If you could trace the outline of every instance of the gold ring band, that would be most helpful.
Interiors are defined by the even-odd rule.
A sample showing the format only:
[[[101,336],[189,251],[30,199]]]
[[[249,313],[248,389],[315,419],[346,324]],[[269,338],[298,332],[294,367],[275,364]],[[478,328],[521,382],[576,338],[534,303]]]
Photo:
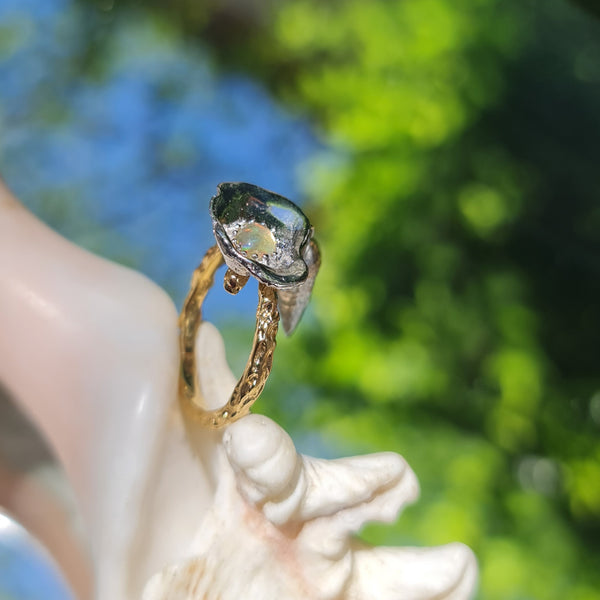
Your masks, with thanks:
[[[289,335],[294,331],[309,301],[314,281],[320,266],[320,253],[309,221],[302,211],[288,199],[251,184],[241,183],[223,183],[218,186],[218,194],[211,199],[209,208],[217,244],[208,250],[192,277],[191,286],[179,318],[181,365],[179,388],[181,404],[185,415],[207,427],[220,428],[248,414],[252,405],[260,395],[270,374],[280,317],[285,333]],[[226,405],[214,410],[207,409],[203,400],[195,352],[197,332],[202,320],[202,304],[213,283],[216,271],[225,262],[228,268],[224,280],[225,291],[236,295],[253,275],[258,281],[258,300],[255,332],[251,351],[244,371]]]
[[[207,294],[214,282],[215,271],[225,262],[218,246],[216,245],[209,249],[198,267],[193,273],[190,290],[186,298],[179,318],[180,336],[181,367],[179,384],[180,396],[186,414],[206,427],[220,428],[248,414],[252,405],[261,394],[272,368],[272,361],[279,321],[279,312],[277,306],[277,291],[259,281],[255,332],[251,352],[244,371],[227,403],[219,409],[209,410],[203,408],[203,402],[197,370],[195,351],[196,335],[202,320],[202,305]],[[236,279],[236,274],[228,271],[226,275],[225,284],[228,289],[228,278]],[[234,293],[242,288],[231,285]]]

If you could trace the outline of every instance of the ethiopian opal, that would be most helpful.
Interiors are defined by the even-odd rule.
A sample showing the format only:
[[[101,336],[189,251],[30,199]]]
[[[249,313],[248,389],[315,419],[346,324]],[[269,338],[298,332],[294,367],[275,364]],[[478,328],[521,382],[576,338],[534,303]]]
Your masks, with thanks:
[[[255,259],[261,259],[275,252],[277,245],[275,237],[268,227],[260,223],[248,223],[240,228],[235,235],[234,244],[240,252]]]

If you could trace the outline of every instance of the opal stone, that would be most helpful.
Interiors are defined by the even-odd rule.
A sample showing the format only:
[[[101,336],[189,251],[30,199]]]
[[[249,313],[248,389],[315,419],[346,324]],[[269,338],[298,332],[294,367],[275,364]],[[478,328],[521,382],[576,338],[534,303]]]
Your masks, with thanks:
[[[275,252],[277,245],[275,237],[268,227],[259,223],[248,223],[237,231],[233,241],[240,251],[255,259],[260,259],[272,254]]]

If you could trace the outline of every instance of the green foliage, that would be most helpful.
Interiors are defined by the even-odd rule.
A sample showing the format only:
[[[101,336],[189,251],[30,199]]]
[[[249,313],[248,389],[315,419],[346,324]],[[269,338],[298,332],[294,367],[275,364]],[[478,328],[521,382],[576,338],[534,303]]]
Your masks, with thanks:
[[[370,527],[364,537],[379,543],[437,544],[459,539],[473,546],[481,562],[481,599],[599,599],[600,471],[599,422],[589,402],[600,387],[597,342],[600,337],[598,268],[597,185],[599,78],[589,58],[600,53],[598,25],[562,3],[439,0],[378,2],[349,0],[327,3],[302,0],[283,4],[276,16],[270,36],[272,82],[285,100],[311,113],[335,153],[318,156],[304,171],[325,262],[316,287],[312,326],[303,322],[298,339],[282,345],[270,397],[285,397],[294,373],[302,387],[312,386],[312,397],[301,410],[272,409],[290,426],[319,424],[325,438],[338,440],[340,451],[396,450],[405,455],[421,479],[422,499],[394,528]],[[286,65],[289,77],[276,77]]]

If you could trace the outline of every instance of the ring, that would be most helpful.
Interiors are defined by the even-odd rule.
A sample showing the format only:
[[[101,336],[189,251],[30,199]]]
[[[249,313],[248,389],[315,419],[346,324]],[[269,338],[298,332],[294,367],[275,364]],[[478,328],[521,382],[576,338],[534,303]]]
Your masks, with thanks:
[[[320,252],[313,235],[313,228],[301,209],[284,197],[248,183],[222,183],[217,187],[218,192],[210,201],[210,215],[217,244],[209,249],[193,274],[190,288],[179,317],[181,364],[179,390],[185,413],[208,427],[220,428],[248,414],[252,405],[260,395],[270,374],[280,316],[285,333],[289,335],[294,331],[308,303],[320,264]],[[224,289],[231,294],[237,294],[252,275],[259,281],[255,331],[252,347],[245,369],[226,405],[216,410],[204,409],[196,365],[195,348],[197,330],[202,321],[202,304],[214,281],[215,272],[224,262],[228,267],[224,277]]]

